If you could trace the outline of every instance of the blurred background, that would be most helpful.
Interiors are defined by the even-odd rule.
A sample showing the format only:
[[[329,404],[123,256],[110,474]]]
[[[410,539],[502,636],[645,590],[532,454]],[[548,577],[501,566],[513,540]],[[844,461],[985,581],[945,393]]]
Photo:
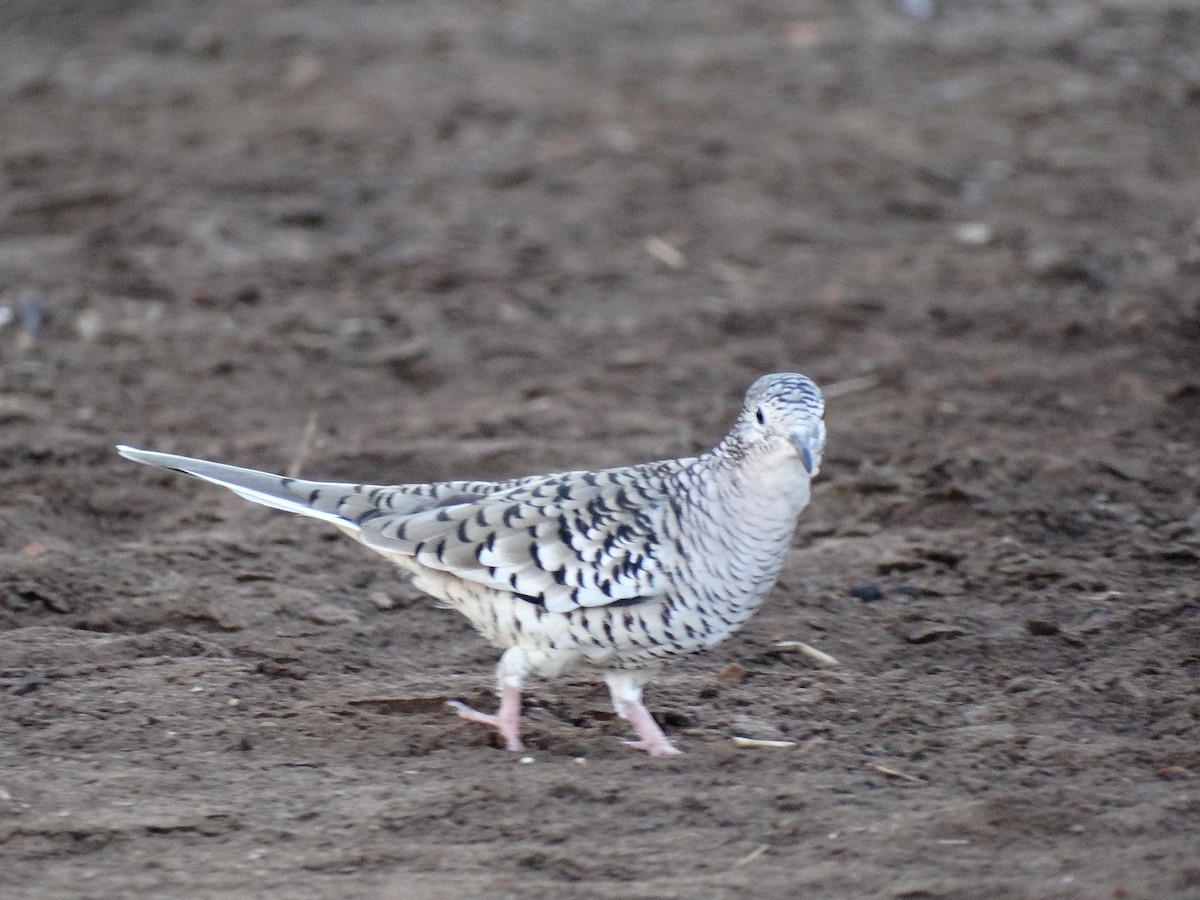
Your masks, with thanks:
[[[394,889],[397,870],[421,897],[496,889],[548,896],[569,880],[586,896],[793,895],[800,885],[813,896],[1195,896],[1200,875],[1178,818],[1197,811],[1197,569],[1200,547],[1200,10],[1192,0],[586,0],[485,2],[6,0],[0,7],[0,685],[10,692],[3,880],[24,896],[221,890],[324,896]],[[804,371],[828,390],[829,453],[776,602],[726,649],[682,665],[650,702],[691,755],[658,769],[625,754],[599,688],[583,680],[534,691],[546,716],[531,742],[556,761],[496,796],[493,768],[510,762],[440,711],[449,684],[487,702],[492,651],[347,541],[115,457],[117,441],[327,479],[402,482],[625,464],[703,451],[725,432],[747,384],[766,371]],[[763,759],[726,749],[732,729],[797,740],[803,752]],[[811,640],[844,666],[825,673],[770,648],[790,638]],[[601,743],[584,790],[570,765]],[[249,710],[280,725],[269,740]]]

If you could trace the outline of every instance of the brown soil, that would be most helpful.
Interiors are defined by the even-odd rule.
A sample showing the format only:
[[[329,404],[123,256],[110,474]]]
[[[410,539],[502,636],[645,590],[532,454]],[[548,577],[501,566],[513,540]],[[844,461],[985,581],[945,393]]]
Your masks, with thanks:
[[[866,2],[232,2],[8,0],[0,8],[0,886],[3,897],[1198,897],[1200,879],[1200,11],[1191,0],[985,0]],[[248,505],[214,487],[119,460],[111,446],[121,441],[317,477],[404,481],[612,465],[695,452],[723,433],[746,385],[760,373],[795,368],[829,387],[829,455],[784,576],[763,613],[717,651],[674,664],[649,690],[649,706],[687,753],[653,761],[625,747],[602,685],[575,678],[530,687],[527,763],[443,708],[448,696],[488,704],[495,654],[457,617],[420,597],[383,561],[317,524]],[[841,661],[826,670],[778,641],[806,641]],[[791,749],[737,749],[734,735],[795,741]]]

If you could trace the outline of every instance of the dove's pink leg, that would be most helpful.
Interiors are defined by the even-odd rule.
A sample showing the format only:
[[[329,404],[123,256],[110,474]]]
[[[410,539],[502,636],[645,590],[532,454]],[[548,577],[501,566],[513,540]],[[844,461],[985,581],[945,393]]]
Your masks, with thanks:
[[[670,742],[642,702],[642,678],[638,673],[624,672],[613,672],[606,675],[615,710],[620,717],[629,721],[641,740],[627,742],[632,746],[656,757],[679,755],[680,751]]]
[[[504,739],[506,748],[511,751],[521,751],[526,750],[519,736],[521,704],[521,686],[527,669],[523,653],[517,648],[510,648],[501,658],[496,672],[500,697],[500,705],[496,715],[488,714],[477,711],[456,700],[447,702],[464,719],[494,727]]]
[[[504,739],[506,748],[511,751],[523,751],[525,748],[519,737],[520,693],[517,689],[506,686],[501,691],[501,702],[498,712],[493,715],[480,712],[467,706],[460,701],[449,701],[448,705],[456,709],[459,716],[467,720],[495,727]]]

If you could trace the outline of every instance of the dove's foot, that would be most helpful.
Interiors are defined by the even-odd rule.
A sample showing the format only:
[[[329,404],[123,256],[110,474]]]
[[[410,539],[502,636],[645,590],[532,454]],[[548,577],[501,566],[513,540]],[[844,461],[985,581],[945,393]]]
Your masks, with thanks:
[[[660,757],[680,755],[681,751],[672,744],[662,731],[646,708],[638,703],[637,706],[624,711],[618,710],[618,714],[627,719],[637,732],[640,740],[625,742],[630,746],[648,753],[652,757]]]
[[[517,689],[506,686],[502,691],[500,708],[496,714],[483,713],[469,707],[460,701],[448,701],[448,705],[455,709],[461,718],[495,728],[504,740],[506,748],[511,751],[524,751],[525,747],[519,737],[520,701],[520,693]]]
[[[631,746],[648,753],[652,757],[676,756],[682,753],[668,739],[642,702],[642,681],[644,676],[639,673],[613,672],[606,676],[615,710],[620,717],[628,721],[636,731],[639,740],[626,742]]]
[[[682,751],[677,748],[664,736],[661,740],[649,740],[625,741],[627,745],[645,752],[652,757],[665,757],[681,755]]]

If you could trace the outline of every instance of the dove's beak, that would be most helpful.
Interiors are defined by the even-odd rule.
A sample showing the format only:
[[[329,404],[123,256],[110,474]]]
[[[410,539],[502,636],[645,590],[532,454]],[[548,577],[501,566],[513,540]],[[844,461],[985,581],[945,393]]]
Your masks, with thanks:
[[[814,428],[807,432],[797,431],[792,434],[792,441],[807,473],[811,476],[816,475],[821,459],[825,444],[825,429],[822,423],[818,423]]]

